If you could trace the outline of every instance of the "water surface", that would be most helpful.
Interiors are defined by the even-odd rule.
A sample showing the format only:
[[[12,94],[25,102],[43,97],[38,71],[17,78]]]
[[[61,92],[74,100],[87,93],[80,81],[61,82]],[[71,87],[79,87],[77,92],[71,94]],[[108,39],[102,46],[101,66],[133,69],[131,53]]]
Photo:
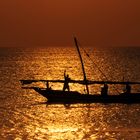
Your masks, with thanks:
[[[81,140],[84,139],[88,140],[109,139],[140,139],[140,122],[139,118],[140,114],[140,105],[138,104],[129,105],[123,104],[78,104],[67,107],[63,105],[45,105],[46,99],[34,91],[21,89],[21,86],[19,82],[20,79],[63,79],[63,73],[66,69],[71,79],[83,79],[81,67],[78,55],[74,47],[46,47],[42,48],[0,48],[0,139],[30,139],[37,139],[35,140],[44,139],[58,140],[63,139],[77,139]],[[90,54],[90,60],[86,55],[83,50],[81,50],[88,79],[93,80],[101,80],[140,81],[140,48],[96,48],[88,47],[84,49]],[[118,94],[122,92],[123,86],[109,86],[109,94]],[[85,87],[77,84],[71,84],[69,89],[78,91],[84,93]],[[100,93],[100,86],[94,85],[89,87],[92,94],[96,93]],[[63,85],[50,83],[53,89],[62,89]],[[140,92],[140,86],[133,86],[132,88],[133,92]],[[37,83],[37,86],[44,87],[45,83]]]

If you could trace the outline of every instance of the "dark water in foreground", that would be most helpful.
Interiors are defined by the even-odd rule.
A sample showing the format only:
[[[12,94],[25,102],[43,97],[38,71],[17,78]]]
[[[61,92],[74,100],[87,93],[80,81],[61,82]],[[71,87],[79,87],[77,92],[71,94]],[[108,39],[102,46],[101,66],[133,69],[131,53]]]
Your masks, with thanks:
[[[33,139],[38,140],[45,139],[58,140],[63,139],[90,140],[100,140],[105,139],[116,140],[114,139],[136,140],[140,139],[140,105],[138,104],[131,105],[121,104],[80,104],[72,105],[68,108],[64,107],[64,105],[49,105],[43,104],[47,100],[32,90],[27,90],[21,89],[21,86],[19,82],[20,79],[63,79],[63,71],[66,69],[72,79],[83,79],[80,62],[76,51],[74,47],[63,48],[55,47],[53,48],[22,48],[18,49],[14,48],[0,48],[0,140],[29,140]],[[99,80],[106,80],[97,67],[105,74],[108,80],[113,80],[140,81],[140,48],[121,48],[95,49],[87,48],[86,50],[91,56],[91,62],[82,51],[82,55],[85,63],[85,67],[88,79]],[[109,86],[110,95],[118,92],[122,93],[123,86]],[[84,93],[84,87],[76,84],[70,84],[70,90],[77,90]],[[100,87],[96,85],[90,87],[90,93],[100,93]],[[52,89],[62,89],[62,85],[58,84],[56,85],[52,84]],[[140,86],[132,87],[134,93],[140,91]],[[36,83],[40,86],[44,86],[44,83]]]

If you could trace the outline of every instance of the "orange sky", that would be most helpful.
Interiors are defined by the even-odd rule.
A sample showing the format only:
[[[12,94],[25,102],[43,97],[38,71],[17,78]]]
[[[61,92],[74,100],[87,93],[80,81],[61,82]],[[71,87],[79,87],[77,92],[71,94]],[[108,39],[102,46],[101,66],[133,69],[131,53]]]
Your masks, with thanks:
[[[75,34],[83,45],[102,46],[140,46],[140,0],[0,0],[0,46],[47,46],[72,45],[73,43],[72,36]]]

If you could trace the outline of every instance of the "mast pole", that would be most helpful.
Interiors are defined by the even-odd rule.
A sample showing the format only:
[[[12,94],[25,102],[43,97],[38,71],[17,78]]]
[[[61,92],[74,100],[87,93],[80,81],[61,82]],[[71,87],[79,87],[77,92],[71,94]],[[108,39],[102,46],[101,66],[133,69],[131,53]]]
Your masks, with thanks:
[[[76,37],[74,37],[75,44],[78,52],[81,64],[84,78],[84,81],[86,86],[87,94],[89,94],[89,90],[87,80],[85,71],[83,62],[82,58],[79,47],[77,41]]]

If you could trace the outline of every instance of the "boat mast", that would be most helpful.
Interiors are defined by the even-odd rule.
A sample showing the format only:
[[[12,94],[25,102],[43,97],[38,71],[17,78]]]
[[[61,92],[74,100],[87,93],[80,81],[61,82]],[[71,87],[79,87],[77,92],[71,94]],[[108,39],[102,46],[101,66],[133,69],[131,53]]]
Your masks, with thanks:
[[[82,58],[79,47],[77,41],[76,37],[74,37],[75,44],[78,52],[81,63],[83,73],[85,85],[86,85],[87,94],[89,94],[89,92],[87,80],[85,71],[83,62]]]

